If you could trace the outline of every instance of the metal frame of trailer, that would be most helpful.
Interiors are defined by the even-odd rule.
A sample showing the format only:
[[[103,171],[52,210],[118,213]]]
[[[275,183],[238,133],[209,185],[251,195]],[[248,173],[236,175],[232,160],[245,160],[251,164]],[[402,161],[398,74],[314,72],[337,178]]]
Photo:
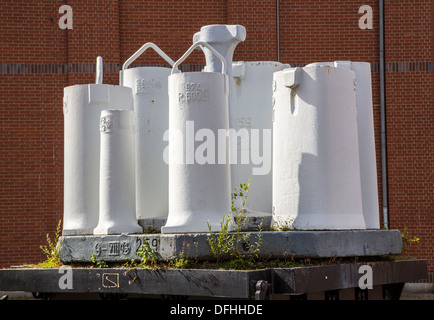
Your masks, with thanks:
[[[317,266],[294,268],[274,268],[245,271],[232,270],[182,269],[73,268],[65,267],[56,269],[12,268],[0,270],[0,290],[10,292],[16,291],[31,292],[35,298],[46,299],[195,299],[232,299],[255,300],[299,299],[308,300],[394,300],[399,299],[405,283],[427,279],[427,260],[396,260],[364,263],[340,263]],[[372,289],[361,289],[359,281],[362,275],[360,267],[370,265],[372,272]],[[69,271],[70,286],[62,286]]]

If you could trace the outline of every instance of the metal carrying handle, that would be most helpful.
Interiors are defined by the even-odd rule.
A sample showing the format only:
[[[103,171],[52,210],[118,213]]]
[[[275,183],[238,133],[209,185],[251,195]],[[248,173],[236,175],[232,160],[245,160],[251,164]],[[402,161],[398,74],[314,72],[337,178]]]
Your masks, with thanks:
[[[227,63],[225,58],[214,48],[209,44],[207,42],[201,41],[197,41],[186,51],[182,57],[177,60],[173,66],[171,74],[177,73],[181,71],[178,70],[178,65],[184,61],[191,53],[196,47],[201,46],[208,48],[222,63],[222,74],[226,74],[227,70]]]
[[[132,62],[136,60],[139,56],[149,48],[151,48],[155,50],[160,56],[161,57],[172,66],[174,65],[174,61],[161,50],[158,46],[153,43],[149,43],[151,42],[145,44],[138,50],[123,64],[122,69],[123,70],[127,69]]]
[[[149,42],[147,43],[146,43],[138,50],[128,59],[125,62],[122,67],[122,70],[126,70],[130,65],[133,61],[134,61],[143,53],[149,48],[151,48],[161,57],[172,66],[174,65],[174,61],[166,54],[156,45],[153,43]],[[121,75],[120,81],[121,86],[123,82],[123,78]]]

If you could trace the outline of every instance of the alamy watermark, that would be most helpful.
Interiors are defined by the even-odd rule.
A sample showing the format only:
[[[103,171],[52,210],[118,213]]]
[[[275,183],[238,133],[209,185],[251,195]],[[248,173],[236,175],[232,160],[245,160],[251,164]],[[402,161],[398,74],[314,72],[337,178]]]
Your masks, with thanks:
[[[217,134],[210,129],[204,128],[194,131],[194,121],[186,121],[185,132],[181,132],[173,129],[167,130],[164,134],[163,140],[177,145],[177,150],[182,151],[177,153],[175,157],[169,158],[168,145],[164,151],[163,158],[166,164],[249,164],[253,164],[252,169],[252,175],[266,175],[270,173],[272,163],[272,138],[271,129],[248,129],[242,128],[237,131],[234,129],[218,129]],[[58,13],[64,14],[59,19],[58,24],[60,29],[73,29],[73,10],[71,6],[67,5],[63,5],[59,7]],[[368,5],[362,5],[358,10],[358,14],[364,14],[359,19],[358,25],[360,29],[373,29],[373,20],[372,7]]]
[[[59,8],[58,12],[63,14],[60,18],[58,22],[59,28],[62,29],[73,29],[73,11],[71,6],[67,5],[63,5]]]
[[[73,289],[73,271],[72,267],[68,266],[61,266],[59,269],[59,273],[62,274],[64,274],[59,278],[58,283],[58,285],[60,289],[65,290],[69,289],[69,290]]]
[[[364,290],[365,289],[373,289],[373,271],[371,266],[367,265],[363,265],[359,267],[358,273],[363,275],[359,278],[358,284],[360,289]]]
[[[59,7],[58,13],[64,14],[59,18],[58,24],[60,29],[73,29],[73,10],[71,6],[67,5],[63,5]],[[360,29],[373,29],[373,20],[372,7],[368,5],[363,5],[359,7],[358,13],[364,15],[359,18],[359,22],[358,24]]]
[[[358,25],[360,29],[373,29],[373,16],[372,7],[368,5],[362,5],[359,9],[358,13],[361,14],[363,14],[363,16],[359,18],[359,21]]]
[[[186,121],[184,131],[175,129],[169,129],[164,133],[163,140],[169,142],[164,151],[163,158],[166,164],[197,164],[201,165],[210,164],[252,164],[252,175],[266,175],[271,172],[272,158],[272,136],[271,129],[250,129],[242,128],[236,131],[234,128],[213,130],[206,128],[201,128],[196,131],[194,121]],[[170,148],[174,148],[175,152],[169,152]],[[173,143],[173,147],[169,146]]]

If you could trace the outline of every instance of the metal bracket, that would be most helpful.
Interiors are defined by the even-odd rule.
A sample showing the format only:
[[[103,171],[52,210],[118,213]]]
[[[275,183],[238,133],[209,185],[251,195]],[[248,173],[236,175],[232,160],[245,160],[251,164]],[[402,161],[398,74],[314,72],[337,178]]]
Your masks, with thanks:
[[[251,284],[255,291],[255,300],[265,300],[267,297],[268,299],[268,288],[269,286],[268,281],[260,280],[256,281],[252,281],[252,283]]]

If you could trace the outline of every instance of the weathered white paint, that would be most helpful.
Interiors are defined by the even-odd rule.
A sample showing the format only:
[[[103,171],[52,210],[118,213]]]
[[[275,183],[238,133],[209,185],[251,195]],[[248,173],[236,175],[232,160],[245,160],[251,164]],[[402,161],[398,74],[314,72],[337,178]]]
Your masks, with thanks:
[[[135,207],[135,159],[134,154],[135,150],[134,133],[135,127],[134,112],[130,110],[104,110],[101,112],[100,125],[100,158],[99,219],[98,224],[93,233],[99,235],[129,233],[140,233],[144,230],[137,223]]]
[[[232,109],[234,129],[238,131],[243,128],[249,130],[249,144],[243,144],[239,139],[237,143],[238,148],[237,156],[240,157],[243,148],[249,147],[250,160],[248,164],[242,164],[239,158],[237,162],[237,169],[232,172],[232,190],[239,187],[240,183],[246,183],[250,180],[250,186],[246,206],[248,211],[272,213],[272,170],[265,174],[257,175],[253,175],[253,168],[258,168],[258,165],[252,163],[251,153],[258,151],[261,153],[269,151],[264,149],[264,129],[272,131],[272,104],[273,82],[273,73],[289,67],[291,65],[270,61],[255,61],[253,62],[235,62],[232,64],[233,86],[233,107]],[[260,136],[260,143],[257,150],[254,150],[251,129],[258,129]],[[264,163],[261,163],[263,171],[267,170]],[[271,153],[269,156],[271,162]]]
[[[274,73],[275,89],[273,95],[275,102],[273,113],[273,223],[288,223],[298,229],[364,229],[365,225],[362,207],[355,89],[355,74],[352,70],[327,66],[312,66],[301,68],[290,68]]]
[[[166,225],[161,228],[162,233],[208,232],[208,220],[213,230],[218,231],[223,217],[230,213],[231,204],[230,189],[230,168],[227,160],[224,164],[212,163],[199,164],[195,161],[188,165],[191,152],[196,150],[195,146],[188,145],[189,137],[184,136],[179,142],[179,135],[169,137],[169,212]],[[189,72],[183,73],[177,72],[177,65],[185,59],[195,47],[201,45],[212,49],[207,43],[197,42],[175,63],[172,73],[169,77],[169,131],[185,133],[188,123],[194,123],[195,130],[203,129],[210,130],[217,138],[219,129],[228,130],[228,78],[225,73],[207,72]],[[223,61],[223,72],[226,64],[222,56],[218,55]],[[182,161],[177,161],[180,157]]]
[[[99,203],[99,185],[100,145],[99,126],[100,114],[102,110],[114,108],[132,110],[133,106],[131,88],[105,84],[89,84],[87,85],[75,85],[64,88],[63,110],[64,114],[64,204],[63,235],[91,234],[98,223]]]
[[[343,68],[348,68],[355,72],[356,82],[357,125],[358,129],[358,134],[360,165],[361,187],[362,197],[363,213],[367,229],[380,229],[380,223],[377,172],[376,158],[375,137],[373,113],[372,91],[371,70],[370,63],[364,62],[340,61],[335,62],[317,63],[309,65],[328,65]]]
[[[124,63],[123,68],[120,72],[120,81],[124,86],[132,88],[137,131],[135,139],[136,151],[136,215],[138,219],[159,218],[167,218],[168,210],[168,166],[163,159],[163,151],[167,144],[163,140],[163,136],[169,125],[168,79],[172,68],[160,67],[138,67],[127,69],[131,63],[149,48],[153,49],[172,66],[174,62],[153,43],[146,43]]]

